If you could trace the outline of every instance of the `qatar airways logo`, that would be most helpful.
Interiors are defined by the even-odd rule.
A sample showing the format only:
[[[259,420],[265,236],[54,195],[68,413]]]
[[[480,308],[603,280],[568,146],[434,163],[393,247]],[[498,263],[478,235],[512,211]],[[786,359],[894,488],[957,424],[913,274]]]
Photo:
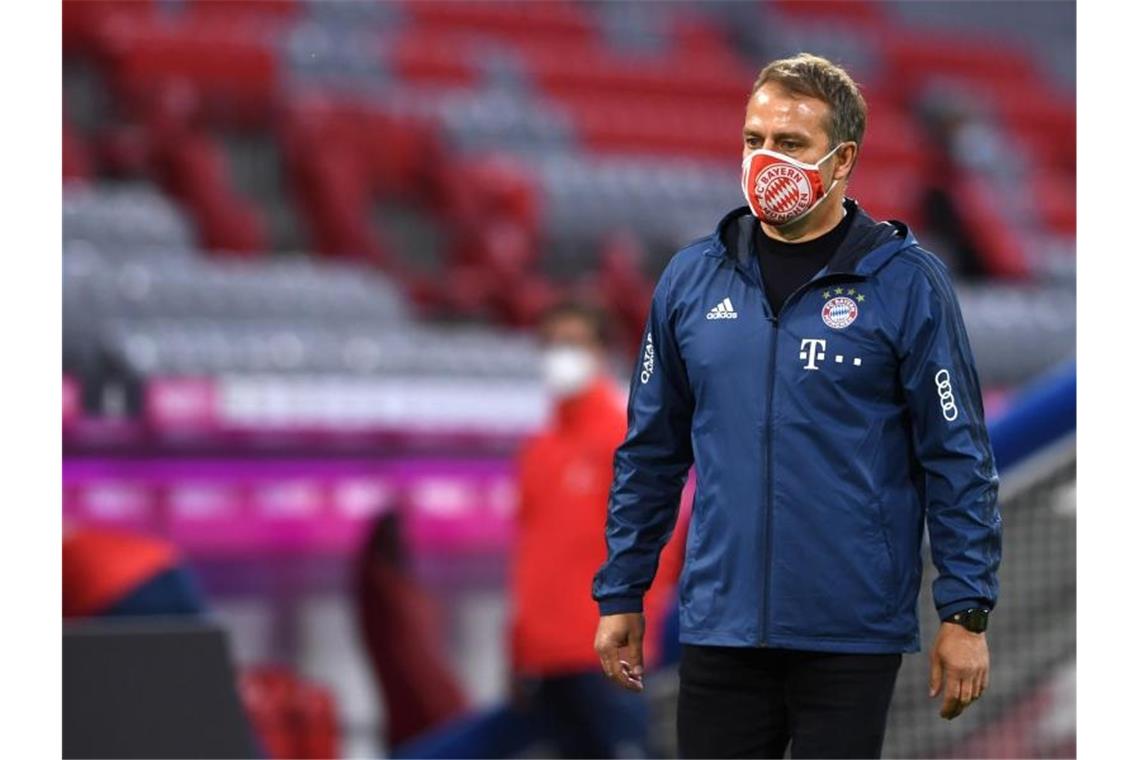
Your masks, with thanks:
[[[655,353],[651,331],[647,333],[645,350],[643,355],[640,382],[645,385],[652,376],[655,366]]]

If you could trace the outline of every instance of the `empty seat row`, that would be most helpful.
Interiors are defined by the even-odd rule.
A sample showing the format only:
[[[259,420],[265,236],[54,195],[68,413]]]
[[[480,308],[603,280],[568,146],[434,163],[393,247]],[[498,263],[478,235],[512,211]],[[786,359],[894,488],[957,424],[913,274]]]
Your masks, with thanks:
[[[249,375],[225,377],[217,385],[217,406],[213,411],[220,423],[248,429],[263,430],[300,429],[308,431],[330,428],[339,432],[383,428],[409,432],[473,432],[487,434],[519,435],[535,431],[548,411],[548,396],[533,378],[503,378],[450,377],[429,373],[394,376],[328,375],[317,376]]]
[[[297,257],[287,261],[205,261],[196,256],[136,258],[117,263],[87,255],[77,257],[65,252],[63,269],[65,320],[72,315],[79,320],[102,319],[114,317],[205,316],[222,318],[265,317],[328,319],[373,319],[392,322],[407,319],[407,307],[395,286],[377,273],[335,265],[317,266],[309,259]]]
[[[431,375],[463,378],[496,377],[537,378],[538,356],[533,339],[474,328],[406,327],[396,329],[372,322],[332,327],[305,321],[262,320],[225,321],[200,318],[173,320],[134,320],[108,323],[99,339],[108,362],[134,376],[205,376],[260,373],[283,374]]]
[[[1075,292],[1071,282],[1067,285],[1040,287],[985,285],[958,286],[959,300],[983,385],[1014,386],[1031,378],[1072,357],[1076,340],[1076,315]]]
[[[148,185],[141,183],[101,183],[96,187],[77,184],[65,186],[63,196],[63,235],[65,240],[85,240],[108,249],[163,246],[172,248],[187,247],[193,244],[195,237],[191,224],[182,211],[168,199]]]

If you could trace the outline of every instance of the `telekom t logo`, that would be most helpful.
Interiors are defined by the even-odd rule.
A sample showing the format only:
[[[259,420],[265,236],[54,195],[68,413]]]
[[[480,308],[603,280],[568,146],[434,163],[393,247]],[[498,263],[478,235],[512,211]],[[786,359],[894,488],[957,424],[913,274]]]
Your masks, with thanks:
[[[801,347],[799,358],[808,362],[802,367],[806,370],[817,370],[821,368],[815,362],[823,362],[827,357],[826,351],[827,345],[826,339],[805,338],[801,342]],[[837,364],[849,363],[855,367],[862,366],[862,357],[850,357],[843,354],[832,352],[832,361]]]
[[[799,358],[807,361],[803,368],[807,370],[817,370],[820,368],[816,364],[817,359],[821,361],[825,359],[826,339],[816,339],[806,338],[801,341],[801,347]]]

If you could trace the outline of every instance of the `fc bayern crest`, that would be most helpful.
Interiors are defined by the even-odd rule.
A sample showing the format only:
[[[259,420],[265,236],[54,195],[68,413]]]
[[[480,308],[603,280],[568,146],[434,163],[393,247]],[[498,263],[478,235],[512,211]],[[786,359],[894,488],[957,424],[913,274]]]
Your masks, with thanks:
[[[853,323],[858,315],[858,308],[855,301],[845,296],[831,298],[825,303],[821,312],[822,321],[829,327],[836,329],[844,329]]]
[[[791,165],[781,163],[767,167],[758,174],[755,185],[756,195],[767,213],[777,220],[794,218],[807,209],[812,195],[811,184],[805,172]]]

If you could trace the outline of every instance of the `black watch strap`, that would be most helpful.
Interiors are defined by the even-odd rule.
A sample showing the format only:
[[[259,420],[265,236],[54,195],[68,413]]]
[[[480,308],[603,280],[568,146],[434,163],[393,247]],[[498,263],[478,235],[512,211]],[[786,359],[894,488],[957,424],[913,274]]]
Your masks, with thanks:
[[[988,622],[988,617],[989,609],[981,607],[977,607],[959,611],[947,618],[947,622],[952,622],[961,625],[971,632],[980,633],[986,630]]]

